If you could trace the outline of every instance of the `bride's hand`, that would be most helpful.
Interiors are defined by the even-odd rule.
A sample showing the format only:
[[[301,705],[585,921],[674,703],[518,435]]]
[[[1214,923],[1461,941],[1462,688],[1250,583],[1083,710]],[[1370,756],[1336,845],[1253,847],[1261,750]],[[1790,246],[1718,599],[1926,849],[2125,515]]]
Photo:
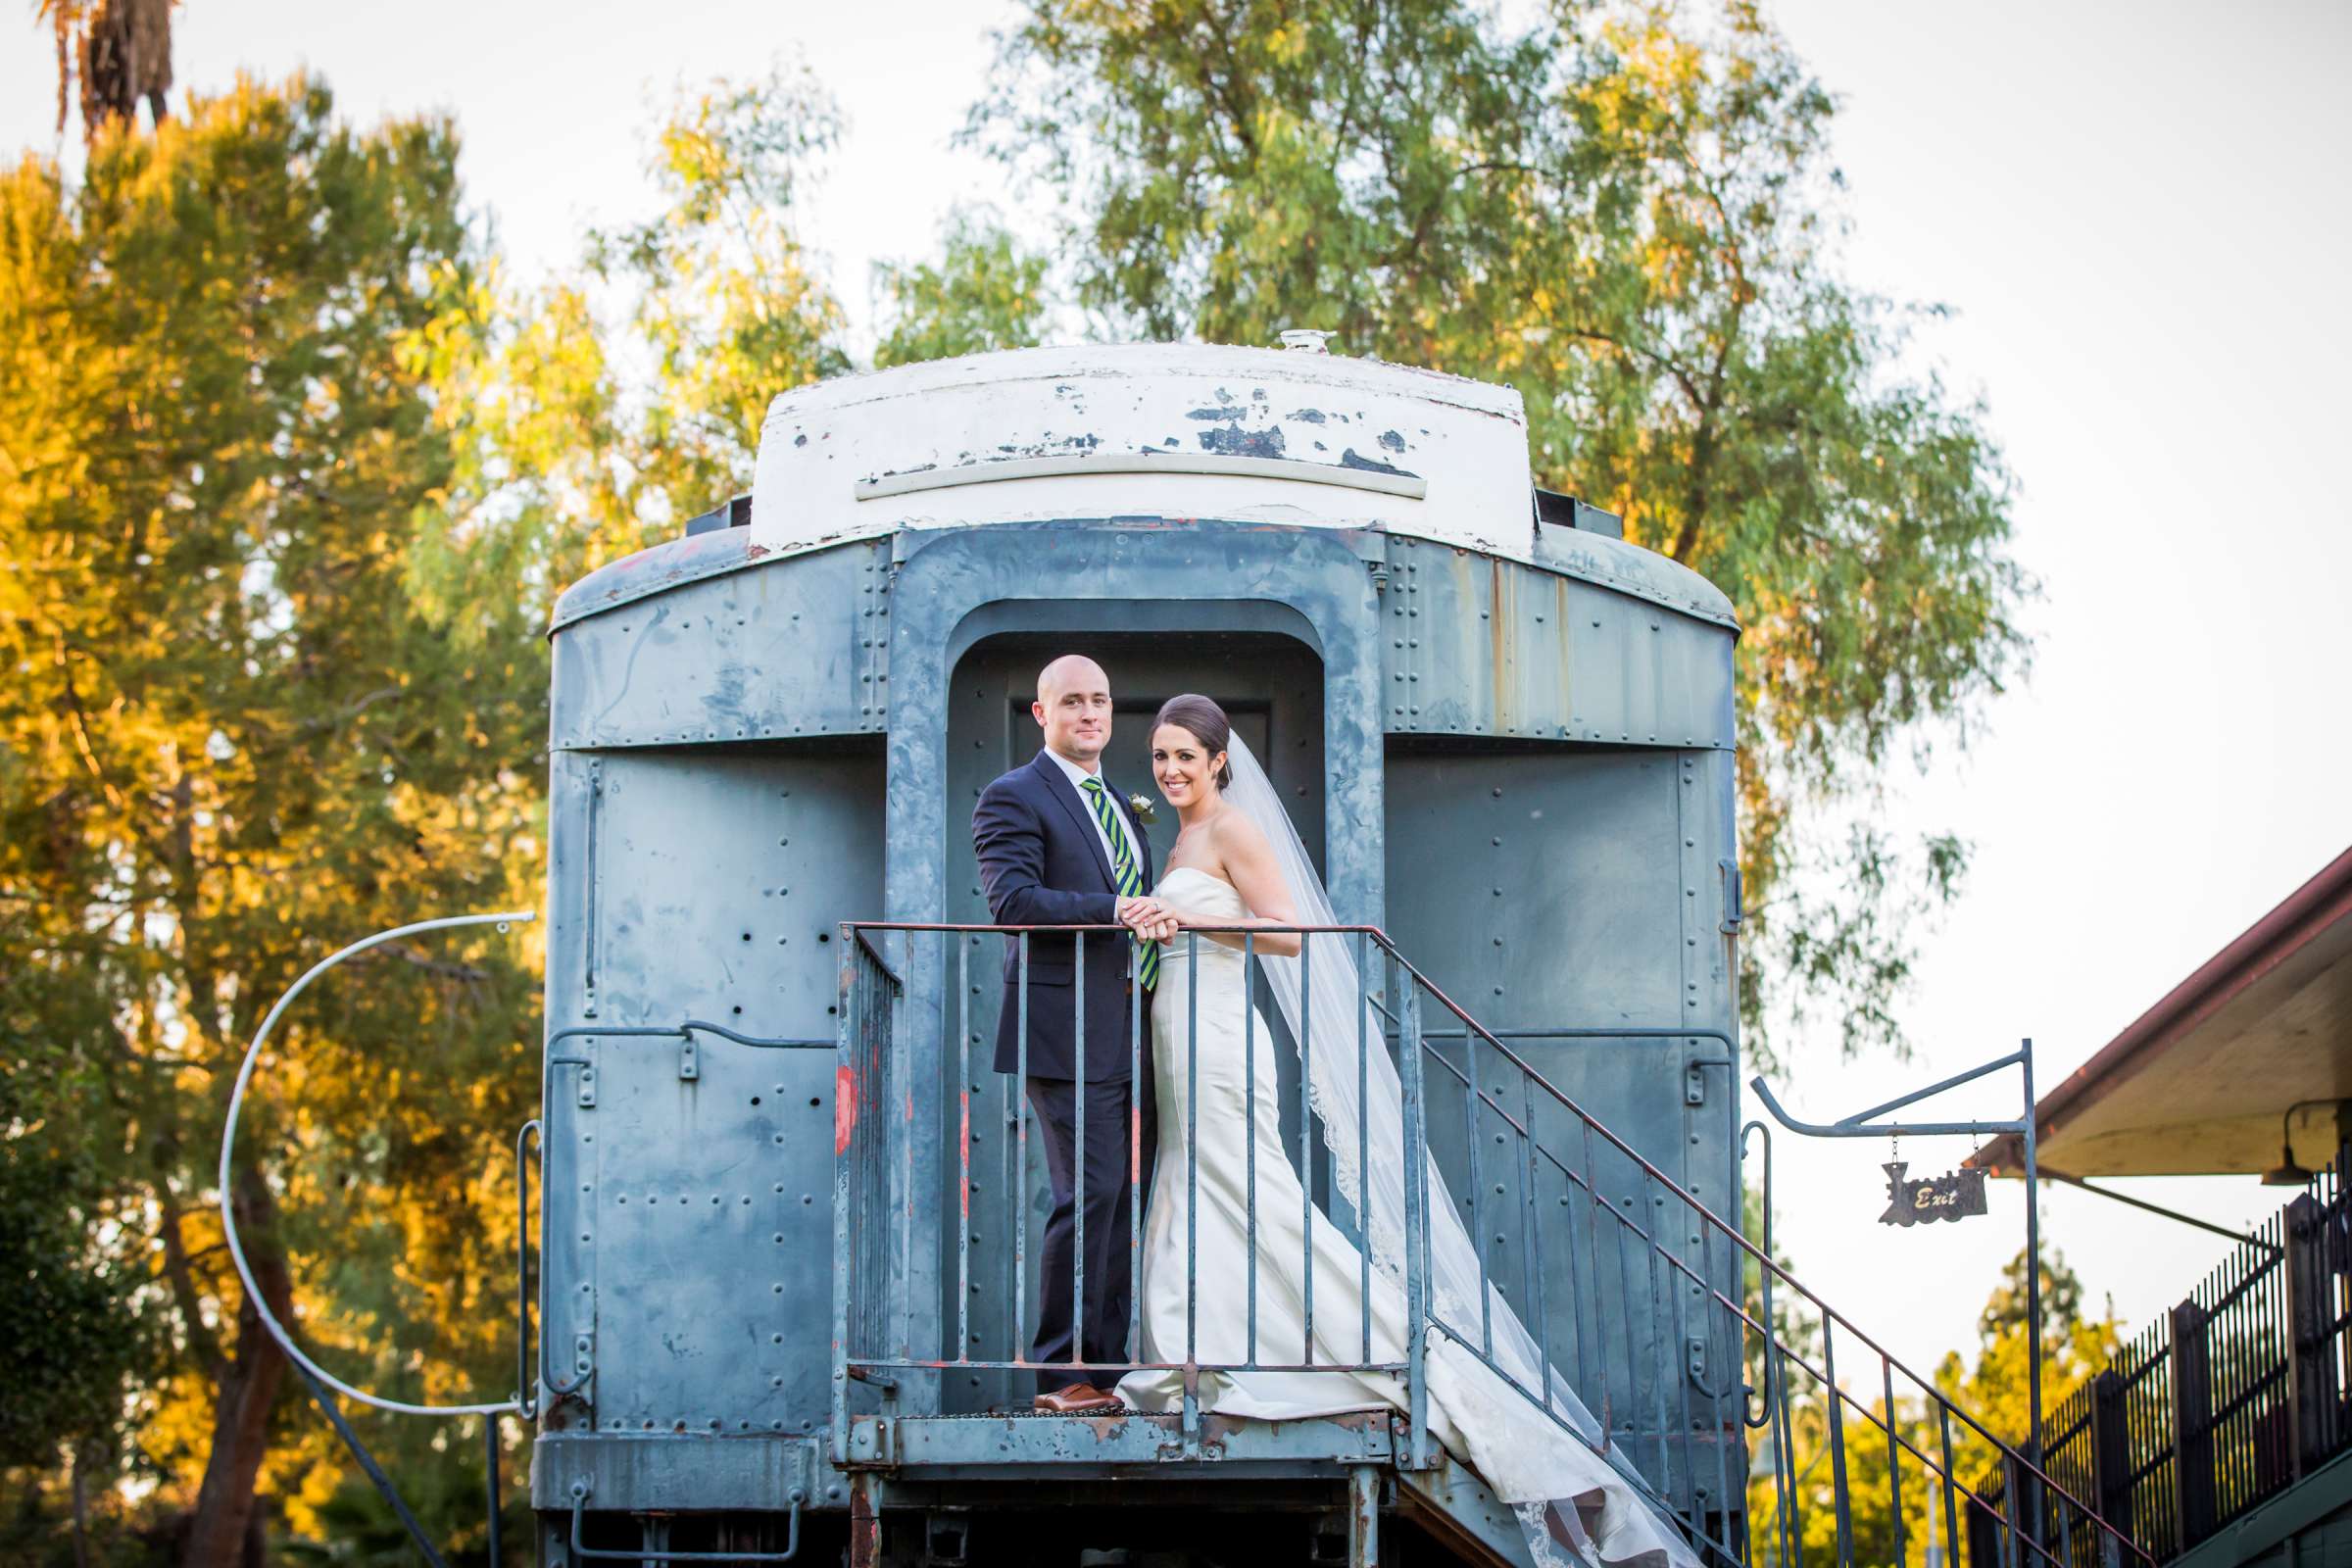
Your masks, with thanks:
[[[1122,909],[1122,917],[1140,941],[1164,942],[1172,939],[1179,927],[1180,912],[1173,906],[1152,899],[1130,901],[1137,906],[1131,911]]]

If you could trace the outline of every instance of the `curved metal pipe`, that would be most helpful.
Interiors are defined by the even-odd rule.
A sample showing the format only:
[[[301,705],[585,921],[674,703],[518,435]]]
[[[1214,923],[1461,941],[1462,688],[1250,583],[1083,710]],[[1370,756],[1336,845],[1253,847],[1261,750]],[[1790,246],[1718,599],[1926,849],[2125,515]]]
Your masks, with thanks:
[[[298,1366],[341,1395],[373,1407],[397,1413],[427,1415],[525,1413],[521,1392],[508,1401],[448,1405],[420,1405],[378,1397],[340,1381],[305,1354],[271,1311],[244,1254],[234,1219],[231,1187],[233,1147],[242,1102],[269,1036],[285,1010],[313,980],[353,956],[398,938],[428,931],[486,924],[506,926],[535,920],[535,910],[445,917],[409,924],[372,935],[342,949],[313,966],[288,989],[266,1015],[243,1059],[228,1102],[218,1174],[219,1196],[225,1245],[248,1297],[265,1328]]]

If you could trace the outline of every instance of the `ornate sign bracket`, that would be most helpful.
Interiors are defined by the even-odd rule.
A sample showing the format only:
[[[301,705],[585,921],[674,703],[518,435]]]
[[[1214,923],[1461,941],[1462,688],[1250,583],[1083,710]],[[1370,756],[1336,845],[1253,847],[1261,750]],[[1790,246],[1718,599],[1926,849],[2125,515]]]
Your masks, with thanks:
[[[2037,1466],[2044,1450],[2040,1374],[2042,1354],[2038,1234],[2038,1181],[2032,1039],[2026,1039],[2016,1051],[1923,1088],[1830,1123],[1808,1123],[1793,1118],[1782,1107],[1760,1075],[1749,1084],[1771,1117],[1788,1131],[1809,1137],[1851,1138],[2017,1135],[2021,1141],[2027,1202],[2028,1304],[2031,1433],[2026,1456]],[[1983,1170],[1965,1168],[1945,1176],[1904,1181],[1905,1161],[1886,1162],[1888,1204],[1880,1222],[1901,1226],[1986,1212]],[[2021,1119],[1952,1121],[1904,1124],[1873,1120],[1967,1083],[2014,1066],[2022,1070],[2023,1111]],[[1769,1214],[1769,1190],[1764,1201]]]

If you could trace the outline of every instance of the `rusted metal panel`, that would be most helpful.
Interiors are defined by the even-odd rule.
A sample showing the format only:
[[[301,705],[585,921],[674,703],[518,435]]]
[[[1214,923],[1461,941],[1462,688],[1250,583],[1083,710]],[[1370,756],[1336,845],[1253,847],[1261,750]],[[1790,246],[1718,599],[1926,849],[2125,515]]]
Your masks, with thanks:
[[[557,750],[715,745],[881,732],[888,708],[888,541],[788,556],[691,580],[563,625],[554,636],[550,744]],[[732,529],[646,552],[648,557],[744,533]]]
[[[1621,586],[1406,537],[1391,537],[1384,653],[1391,665],[1386,723],[1395,732],[1728,751],[1735,744],[1732,653],[1737,628],[1698,608],[1678,609]]]
[[[544,1438],[534,1446],[529,1484],[534,1507],[568,1508],[572,1484],[585,1479],[598,1510],[621,1512],[732,1509],[770,1510],[779,1508],[796,1489],[816,1504],[842,1507],[846,1494],[843,1477],[824,1466],[816,1440],[766,1435],[711,1437],[709,1433],[609,1436],[580,1433]]]
[[[564,912],[552,930],[546,1009],[551,1037],[544,1203],[546,1361],[560,1383],[578,1376],[574,1356],[593,1363],[592,1412],[571,1401],[562,1420],[610,1433],[813,1433],[826,1410],[826,1277],[820,1264],[831,1220],[831,1053],[751,1050],[719,1038],[696,1039],[693,1076],[682,1074],[680,1039],[594,1033],[705,1018],[752,1035],[830,1039],[835,1029],[835,938],[826,911],[880,903],[879,759],[804,746],[795,751],[631,752],[558,757],[550,904]]]

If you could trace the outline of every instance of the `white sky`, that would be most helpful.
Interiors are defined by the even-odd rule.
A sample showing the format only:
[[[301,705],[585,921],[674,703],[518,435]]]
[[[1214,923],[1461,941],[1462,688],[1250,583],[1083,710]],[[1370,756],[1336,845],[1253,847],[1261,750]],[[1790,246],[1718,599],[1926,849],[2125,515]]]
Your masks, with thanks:
[[[2352,404],[2352,4],[2265,0],[2229,8],[1985,0],[1960,8],[1873,0],[1778,0],[1768,7],[1844,107],[1835,144],[1852,185],[1850,273],[1869,287],[1958,308],[1922,345],[1954,388],[1982,395],[2023,484],[2016,553],[2044,583],[2034,679],[1995,705],[1982,744],[1906,792],[1904,823],[1959,831],[1979,846],[1965,897],[1932,936],[1905,1015],[1924,1051],[1915,1063],[1837,1065],[1831,1049],[1798,1050],[1791,1109],[1825,1121],[2002,1052],[2030,1034],[2051,1085],[2352,841],[2345,644],[2352,586],[2352,505],[2336,471]],[[444,107],[461,121],[468,190],[524,274],[573,256],[582,224],[642,210],[641,141],[649,93],[802,51],[848,110],[849,139],[812,206],[809,228],[865,341],[871,262],[925,253],[948,207],[980,199],[1032,221],[993,166],[947,143],[985,81],[992,4],[448,3],[385,7],[193,0],[174,18],[178,82],[216,88],[241,64],[274,76],[306,62],[325,74],[354,117]],[[1918,1366],[1966,1342],[1999,1266],[2023,1241],[2019,1188],[1997,1183],[1991,1218],[1902,1233],[1877,1226],[1883,1147],[1780,1140],[1778,1209],[1799,1275]],[[2044,1196],[2044,1232],[2134,1327],[2183,1294],[2228,1246],[2221,1240],[2059,1187]],[[52,146],[49,42],[21,9],[19,42],[0,52],[0,143]],[[2270,1212],[2278,1197],[2245,1180],[2133,1182],[2132,1191],[2230,1224]],[[2007,1085],[1955,1096],[1953,1112],[2015,1113]],[[1962,1147],[1910,1141],[1914,1175],[1957,1161]]]

